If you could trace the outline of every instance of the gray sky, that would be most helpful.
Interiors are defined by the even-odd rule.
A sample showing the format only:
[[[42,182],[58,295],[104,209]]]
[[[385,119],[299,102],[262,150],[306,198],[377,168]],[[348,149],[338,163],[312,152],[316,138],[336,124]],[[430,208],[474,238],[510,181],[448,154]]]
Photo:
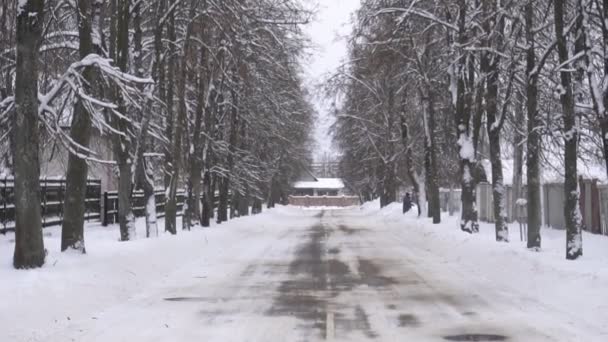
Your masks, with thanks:
[[[319,11],[315,21],[308,26],[306,30],[316,47],[306,70],[308,76],[307,83],[313,86],[321,82],[326,75],[333,72],[343,61],[347,56],[347,47],[344,37],[351,32],[351,16],[360,4],[360,0],[313,0],[318,5]],[[319,156],[332,151],[331,139],[328,135],[328,129],[334,121],[329,112],[328,103],[324,102],[321,98],[315,97],[315,106],[319,114],[319,118],[315,130],[314,135],[317,146],[315,156]]]

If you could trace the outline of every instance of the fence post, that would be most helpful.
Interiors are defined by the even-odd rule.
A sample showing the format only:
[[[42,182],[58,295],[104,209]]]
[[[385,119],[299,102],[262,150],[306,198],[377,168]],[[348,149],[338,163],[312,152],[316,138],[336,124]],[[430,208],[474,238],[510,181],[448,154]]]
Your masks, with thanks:
[[[63,218],[63,206],[64,194],[63,181],[61,180],[59,180],[59,203],[60,201],[59,210],[59,216],[62,220]]]
[[[88,200],[89,196],[89,186],[90,184],[88,179],[86,180],[85,191],[85,218],[84,216],[85,222],[88,222],[89,212],[89,204]],[[66,182],[66,186],[67,188],[67,184]]]
[[[43,228],[46,224],[46,220],[47,202],[47,197],[46,199],[47,193],[47,186],[48,186],[47,182],[47,178],[46,175],[43,179],[43,188],[42,186],[43,192],[43,207],[42,214]]]
[[[108,209],[108,193],[106,192],[104,192],[103,197],[103,203],[102,222],[102,226],[107,226],[108,224],[108,215],[107,217]]]
[[[6,233],[7,227],[6,229],[7,215],[7,176],[5,175],[3,182],[4,187],[3,188],[3,224],[4,230]]]

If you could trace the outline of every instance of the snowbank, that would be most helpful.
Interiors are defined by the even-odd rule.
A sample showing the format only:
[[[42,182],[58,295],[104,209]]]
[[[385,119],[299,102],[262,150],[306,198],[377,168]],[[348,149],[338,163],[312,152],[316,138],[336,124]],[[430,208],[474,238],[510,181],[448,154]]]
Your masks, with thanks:
[[[542,250],[538,252],[529,251],[526,247],[526,243],[520,240],[518,224],[511,224],[509,228],[511,243],[496,243],[494,224],[480,223],[480,234],[470,235],[460,231],[459,213],[451,217],[442,212],[442,223],[434,226],[431,220],[426,218],[417,218],[414,211],[403,216],[395,204],[382,209],[366,203],[361,209],[372,223],[382,221],[386,227],[407,235],[407,246],[424,246],[428,251],[428,258],[435,259],[437,264],[442,266],[438,272],[454,272],[477,275],[491,286],[513,294],[513,299],[523,302],[538,302],[553,312],[562,313],[578,325],[592,324],[599,328],[608,327],[608,300],[606,294],[608,287],[608,237],[584,233],[583,241],[584,257],[575,261],[569,261],[565,259],[566,240],[565,231],[546,228],[542,230]]]

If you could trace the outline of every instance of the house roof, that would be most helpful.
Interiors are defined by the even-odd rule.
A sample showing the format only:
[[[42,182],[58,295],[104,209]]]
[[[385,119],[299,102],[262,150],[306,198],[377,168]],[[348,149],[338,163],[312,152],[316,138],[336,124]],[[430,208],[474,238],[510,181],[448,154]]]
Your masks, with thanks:
[[[317,181],[298,181],[293,184],[293,188],[298,189],[344,189],[344,184],[341,178],[317,178]]]

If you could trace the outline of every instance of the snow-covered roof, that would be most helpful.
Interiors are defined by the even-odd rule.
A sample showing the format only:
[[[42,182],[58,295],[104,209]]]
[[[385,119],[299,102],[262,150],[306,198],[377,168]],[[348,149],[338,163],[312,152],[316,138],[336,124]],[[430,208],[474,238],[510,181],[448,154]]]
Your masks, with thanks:
[[[344,188],[344,184],[341,178],[317,178],[317,181],[298,181],[293,184],[293,188],[298,189],[340,189]]]

